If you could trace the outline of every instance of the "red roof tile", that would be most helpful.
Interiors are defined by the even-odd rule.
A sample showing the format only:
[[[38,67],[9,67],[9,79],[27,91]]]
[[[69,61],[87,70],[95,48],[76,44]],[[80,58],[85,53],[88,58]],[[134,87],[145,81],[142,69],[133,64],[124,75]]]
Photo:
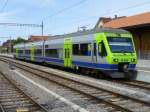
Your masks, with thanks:
[[[44,39],[45,40],[49,39],[48,38],[48,36],[39,36],[31,35],[29,39],[28,38],[28,42],[40,41]]]
[[[148,13],[144,13],[128,17],[117,19],[111,21],[105,24],[104,23],[104,27],[117,28],[121,28],[133,26],[141,25],[150,24],[150,12],[146,12]]]

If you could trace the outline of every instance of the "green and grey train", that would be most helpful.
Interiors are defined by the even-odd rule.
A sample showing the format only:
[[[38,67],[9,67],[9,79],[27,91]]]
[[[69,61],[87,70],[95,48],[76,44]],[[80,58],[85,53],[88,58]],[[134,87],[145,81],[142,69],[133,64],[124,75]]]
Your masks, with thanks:
[[[101,28],[102,29],[95,30],[81,31],[79,32],[62,35],[58,35],[54,36],[48,40],[21,44],[14,46],[14,52],[15,50],[14,56],[15,58],[20,59],[36,62],[47,63],[52,65],[56,65],[74,69],[80,69],[88,71],[88,70],[91,71],[99,73],[100,72],[104,72],[106,76],[107,75],[114,78],[123,78],[132,75],[132,72],[134,72],[136,67],[137,59],[136,53],[133,41],[132,34],[127,31],[119,29]]]

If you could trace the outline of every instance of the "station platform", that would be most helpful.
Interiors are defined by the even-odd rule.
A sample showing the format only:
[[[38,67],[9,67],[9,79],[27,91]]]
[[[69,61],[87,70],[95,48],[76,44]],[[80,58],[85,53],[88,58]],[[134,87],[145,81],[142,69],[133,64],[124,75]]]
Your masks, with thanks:
[[[139,61],[138,59],[137,68],[145,69],[149,69],[150,71],[150,60],[144,60],[140,59]]]

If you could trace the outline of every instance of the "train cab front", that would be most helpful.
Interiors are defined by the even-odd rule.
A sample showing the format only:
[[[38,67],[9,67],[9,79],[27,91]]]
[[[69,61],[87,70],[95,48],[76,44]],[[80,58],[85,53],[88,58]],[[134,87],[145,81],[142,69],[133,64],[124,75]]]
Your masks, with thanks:
[[[114,78],[130,78],[135,77],[136,73],[136,68],[135,70],[137,61],[135,54],[133,53],[127,53],[119,54],[113,53],[113,55],[110,60],[111,60],[111,64],[113,65],[113,69],[115,69],[111,72],[111,76]]]
[[[133,41],[132,36],[131,34],[127,35],[124,35],[120,36],[122,35],[116,36],[108,36],[106,37],[107,43],[106,48],[107,46],[106,50],[107,48],[107,54],[106,59],[110,66],[108,67],[110,67],[108,71],[107,72],[109,71],[109,76],[113,78],[129,78],[134,77],[135,74],[133,73],[136,73],[135,69],[137,61],[137,58],[135,50]]]

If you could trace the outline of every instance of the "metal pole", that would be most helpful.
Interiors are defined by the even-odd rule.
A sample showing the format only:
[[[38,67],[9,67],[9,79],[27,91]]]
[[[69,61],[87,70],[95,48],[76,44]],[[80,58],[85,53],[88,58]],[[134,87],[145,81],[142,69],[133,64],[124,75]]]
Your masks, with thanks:
[[[12,46],[11,41],[11,35],[10,38],[10,55],[11,53],[11,44]]]
[[[2,49],[1,40],[0,43],[0,53],[2,53]]]
[[[42,26],[41,24],[42,32],[42,37],[44,32],[44,27],[43,22],[42,20]]]
[[[44,44],[45,40],[43,34],[44,36],[44,24],[42,20],[42,26],[41,24],[42,31],[42,35],[43,43],[42,54],[43,58],[45,56],[45,52],[44,51],[45,47]]]

